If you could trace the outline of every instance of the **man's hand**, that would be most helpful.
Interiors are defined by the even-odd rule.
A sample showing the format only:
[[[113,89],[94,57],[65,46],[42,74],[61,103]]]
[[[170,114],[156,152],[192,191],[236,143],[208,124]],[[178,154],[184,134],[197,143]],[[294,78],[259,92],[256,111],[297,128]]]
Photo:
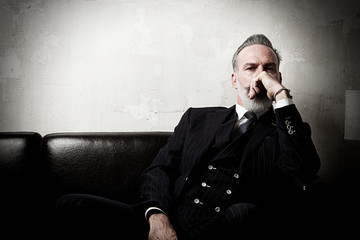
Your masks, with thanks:
[[[168,218],[165,214],[161,213],[155,213],[157,214],[152,214],[149,219],[150,229],[148,239],[151,240],[177,240],[177,236],[175,231]]]
[[[251,81],[250,87],[249,98],[252,99],[258,94],[262,91],[266,90],[267,92],[267,96],[270,100],[274,100],[273,97],[274,94],[278,89],[283,88],[279,80],[274,77],[267,72],[263,71],[256,77]],[[284,94],[283,98],[287,97]]]

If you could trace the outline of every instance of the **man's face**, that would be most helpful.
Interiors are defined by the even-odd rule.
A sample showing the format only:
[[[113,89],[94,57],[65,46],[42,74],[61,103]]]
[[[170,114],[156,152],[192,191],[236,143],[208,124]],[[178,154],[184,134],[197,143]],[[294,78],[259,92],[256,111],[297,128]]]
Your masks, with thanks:
[[[237,70],[238,79],[242,88],[251,86],[250,85],[251,80],[257,76],[262,72],[265,71],[267,72],[279,81],[280,81],[280,75],[279,71],[278,60],[275,54],[269,47],[262,45],[257,44],[246,47],[239,53],[237,57],[238,71]]]
[[[238,95],[238,103],[248,109],[256,112],[265,110],[272,105],[272,101],[267,98],[267,94],[264,88],[252,101],[248,97],[249,89],[251,81],[256,77],[262,72],[265,71],[280,82],[281,82],[281,75],[279,71],[278,60],[276,55],[269,47],[262,45],[257,44],[246,47],[238,54],[237,59],[237,64],[238,68],[237,72],[232,75],[232,83],[235,89],[237,89]]]

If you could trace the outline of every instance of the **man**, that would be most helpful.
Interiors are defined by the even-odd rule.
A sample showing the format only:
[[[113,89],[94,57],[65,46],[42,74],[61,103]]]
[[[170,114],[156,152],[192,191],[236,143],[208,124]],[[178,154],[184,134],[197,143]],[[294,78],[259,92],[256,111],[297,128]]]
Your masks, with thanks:
[[[182,240],[197,239],[245,239],[250,237],[259,236],[259,232],[271,229],[265,221],[275,222],[276,217],[270,214],[285,202],[279,194],[293,178],[310,179],[315,176],[320,166],[320,161],[311,139],[309,124],[303,122],[292,100],[289,90],[282,85],[282,77],[278,67],[282,58],[265,35],[259,34],[250,37],[238,48],[233,57],[233,71],[230,82],[237,91],[237,103],[229,108],[218,107],[200,108],[189,108],[182,117],[169,141],[161,150],[150,166],[143,174],[143,182],[140,190],[142,202],[136,206],[123,208],[128,210],[126,216],[131,216],[132,208],[143,214],[142,218],[147,220],[149,229],[137,219],[130,217],[127,222],[137,222],[138,229],[144,228],[149,239],[178,239]]]
[[[309,126],[303,122],[290,96],[290,90],[283,86],[279,66],[281,58],[278,52],[263,34],[250,36],[233,55],[233,73],[231,77],[232,86],[237,90],[237,104],[230,108],[204,108],[198,109],[190,108],[183,116],[173,135],[166,146],[161,151],[150,167],[144,172],[144,183],[142,187],[142,197],[150,203],[146,215],[150,225],[149,239],[177,239],[177,235],[182,239],[208,239],[212,236],[228,234],[232,236],[252,235],[260,225],[258,214],[260,207],[266,205],[266,201],[271,202],[269,189],[274,182],[282,176],[292,176],[306,179],[315,176],[321,164],[311,139]],[[258,119],[253,128],[236,140],[236,150],[228,146],[233,132],[248,120],[243,115],[248,111],[254,112]],[[274,101],[275,108],[271,109]]]

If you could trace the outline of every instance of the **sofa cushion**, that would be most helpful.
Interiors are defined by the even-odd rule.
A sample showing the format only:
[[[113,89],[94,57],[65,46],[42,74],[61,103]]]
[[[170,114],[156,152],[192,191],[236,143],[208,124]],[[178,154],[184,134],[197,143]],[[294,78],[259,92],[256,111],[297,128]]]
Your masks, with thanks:
[[[138,196],[138,191],[142,171],[148,166],[155,157],[160,149],[167,141],[171,133],[169,132],[134,132],[128,133],[124,132],[118,133],[95,133],[55,133],[47,135],[43,138],[42,146],[43,150],[43,161],[45,161],[46,171],[50,180],[48,186],[48,190],[54,198],[66,193],[78,193],[95,194],[128,203],[136,203]]]

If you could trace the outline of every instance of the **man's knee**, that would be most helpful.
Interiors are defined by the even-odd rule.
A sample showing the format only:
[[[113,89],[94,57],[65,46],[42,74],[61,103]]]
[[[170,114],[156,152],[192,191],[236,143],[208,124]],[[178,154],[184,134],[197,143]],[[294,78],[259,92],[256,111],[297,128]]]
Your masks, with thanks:
[[[238,203],[233,205],[232,205],[226,209],[223,213],[224,220],[227,221],[231,221],[231,222],[238,219],[238,220],[243,221],[247,220],[256,219],[261,216],[261,208],[254,204],[250,203]]]
[[[239,203],[231,206],[224,210],[220,218],[221,223],[223,227],[223,232],[227,233],[232,236],[241,236],[246,237],[255,236],[261,227],[263,223],[263,217],[261,209],[257,205],[249,203]]]

